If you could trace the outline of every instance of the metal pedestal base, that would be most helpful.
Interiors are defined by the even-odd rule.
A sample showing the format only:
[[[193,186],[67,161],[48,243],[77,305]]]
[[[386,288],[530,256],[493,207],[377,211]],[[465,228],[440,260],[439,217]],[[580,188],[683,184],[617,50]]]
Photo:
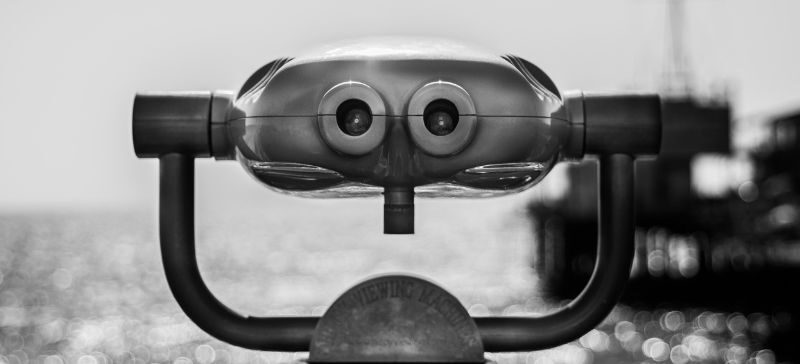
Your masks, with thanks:
[[[339,297],[321,318],[316,328],[311,342],[309,363],[371,362],[432,363],[484,363],[483,346],[476,324],[456,298],[435,284],[415,277],[397,275],[373,278],[352,288]]]

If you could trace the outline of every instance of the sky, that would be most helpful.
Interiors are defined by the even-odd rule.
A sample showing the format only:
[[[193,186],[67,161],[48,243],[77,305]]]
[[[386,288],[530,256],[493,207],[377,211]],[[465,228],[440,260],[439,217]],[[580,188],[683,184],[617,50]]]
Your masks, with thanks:
[[[2,0],[0,10],[0,211],[112,208],[152,208],[157,196],[157,161],[136,159],[131,142],[131,112],[134,93],[147,90],[237,90],[251,73],[274,58],[295,55],[307,48],[337,40],[369,36],[429,36],[449,38],[524,57],[544,69],[562,90],[657,90],[665,56],[665,0],[557,1],[336,1],[315,3],[303,1],[133,1],[129,2]],[[687,0],[684,32],[694,84],[701,90],[728,89],[737,119],[783,111],[800,104],[800,48],[796,44],[800,34],[799,1]],[[235,162],[198,161],[198,193],[208,196],[198,203],[204,206],[233,206],[290,201],[254,183]]]

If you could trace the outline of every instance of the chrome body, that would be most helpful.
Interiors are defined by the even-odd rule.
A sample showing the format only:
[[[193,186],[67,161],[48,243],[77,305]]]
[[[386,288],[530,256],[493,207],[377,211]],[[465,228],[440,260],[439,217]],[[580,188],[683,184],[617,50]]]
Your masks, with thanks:
[[[490,196],[522,190],[537,183],[556,162],[569,135],[569,123],[564,115],[560,93],[549,78],[533,65],[513,56],[500,57],[443,41],[381,40],[375,43],[365,42],[337,45],[297,58],[276,60],[256,72],[240,90],[227,117],[228,132],[238,158],[250,173],[264,183],[281,191],[304,196],[345,197],[381,194],[384,188],[415,188],[417,196]],[[335,124],[336,106],[348,98],[357,98],[368,104],[374,116],[372,126],[366,134],[356,137],[344,134]],[[451,135],[440,136],[432,135],[422,124],[422,111],[429,102],[440,98],[453,102],[458,108],[459,123]]]

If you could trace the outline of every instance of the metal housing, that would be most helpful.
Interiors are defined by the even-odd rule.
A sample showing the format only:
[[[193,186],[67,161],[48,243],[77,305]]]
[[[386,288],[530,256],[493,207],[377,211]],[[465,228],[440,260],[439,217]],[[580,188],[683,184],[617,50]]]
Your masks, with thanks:
[[[561,97],[547,76],[531,64],[512,56],[501,57],[445,41],[385,40],[378,42],[363,42],[335,45],[304,56],[272,62],[254,74],[238,94],[228,122],[230,137],[240,160],[253,175],[268,185],[293,194],[332,197],[378,194],[386,187],[416,188],[417,195],[473,197],[502,194],[530,187],[542,177],[557,160],[569,132],[568,122],[563,115]],[[344,84],[370,91],[348,97],[371,99],[364,102],[381,104],[371,131],[361,136],[345,135],[335,128],[335,112],[331,113],[331,90],[350,88]],[[428,102],[441,97],[457,105],[460,122],[452,134],[441,136],[432,135],[421,123],[421,111]]]

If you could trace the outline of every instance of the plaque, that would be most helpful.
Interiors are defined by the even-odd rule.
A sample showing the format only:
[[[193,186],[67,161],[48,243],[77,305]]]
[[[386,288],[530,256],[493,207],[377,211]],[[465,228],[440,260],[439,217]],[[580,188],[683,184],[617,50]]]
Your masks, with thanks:
[[[482,342],[475,323],[466,310],[454,296],[431,282],[410,276],[392,275],[370,279],[350,289],[337,299],[321,318],[314,332],[311,344],[309,362],[314,363],[337,362],[439,362],[485,363]]]

